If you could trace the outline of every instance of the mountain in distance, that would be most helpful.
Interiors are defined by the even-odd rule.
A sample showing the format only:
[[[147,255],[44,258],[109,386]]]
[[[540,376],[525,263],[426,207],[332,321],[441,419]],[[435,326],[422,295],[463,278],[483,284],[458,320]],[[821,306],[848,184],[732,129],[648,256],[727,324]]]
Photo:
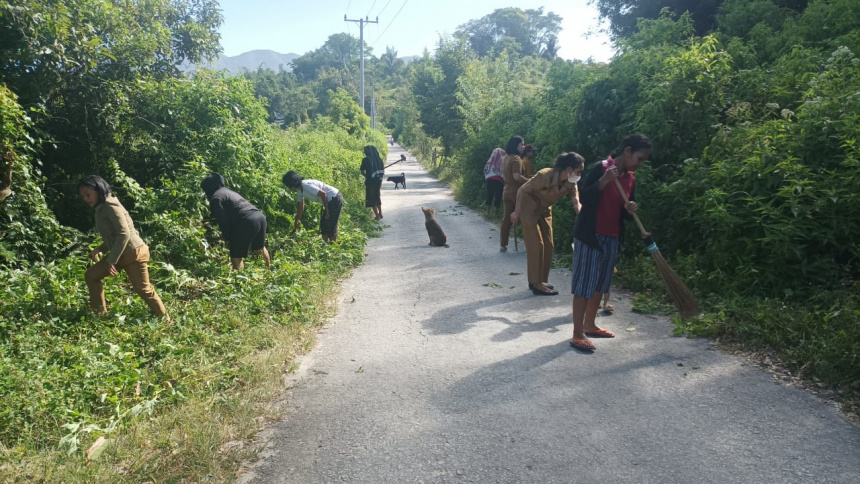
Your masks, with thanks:
[[[301,56],[293,53],[283,54],[270,50],[254,50],[234,56],[221,56],[215,61],[211,63],[202,63],[196,66],[183,66],[183,70],[192,71],[198,68],[204,68],[218,71],[222,70],[226,70],[234,74],[240,73],[244,70],[251,71],[255,71],[261,67],[270,69],[277,72],[282,65],[286,72],[292,71],[291,62]]]

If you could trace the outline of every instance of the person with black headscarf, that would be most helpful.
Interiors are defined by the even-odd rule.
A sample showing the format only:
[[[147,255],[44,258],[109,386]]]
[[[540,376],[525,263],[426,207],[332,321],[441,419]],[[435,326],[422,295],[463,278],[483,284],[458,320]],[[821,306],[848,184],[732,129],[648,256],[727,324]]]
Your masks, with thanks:
[[[85,280],[88,287],[91,308],[97,314],[103,314],[107,312],[104,290],[102,281],[105,277],[117,275],[121,269],[126,272],[134,290],[145,302],[155,315],[169,319],[164,305],[151,283],[148,274],[149,248],[139,235],[127,211],[113,194],[110,185],[98,175],[91,175],[80,181],[78,188],[80,196],[86,205],[94,209],[95,217],[95,225],[103,240],[102,244],[90,251],[89,258],[97,262],[86,270]],[[103,252],[108,253],[101,258]]]
[[[248,257],[251,251],[256,255],[263,255],[266,267],[270,267],[271,259],[265,244],[267,223],[265,217],[261,211],[237,193],[225,187],[225,180],[220,174],[210,173],[201,183],[201,187],[205,193],[210,205],[210,210],[220,229],[226,246],[229,250],[231,263],[234,270],[243,268],[243,258]]]
[[[375,216],[375,220],[379,220],[383,218],[381,207],[381,197],[380,192],[383,181],[384,173],[384,164],[376,147],[372,145],[366,145],[364,149],[365,156],[362,161],[360,168],[360,172],[365,178],[366,195],[365,206],[372,208]]]

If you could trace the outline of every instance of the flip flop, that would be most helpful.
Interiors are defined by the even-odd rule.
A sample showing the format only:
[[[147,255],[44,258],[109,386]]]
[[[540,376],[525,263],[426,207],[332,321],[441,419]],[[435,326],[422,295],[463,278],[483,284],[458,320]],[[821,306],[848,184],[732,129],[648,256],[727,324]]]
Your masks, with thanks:
[[[614,338],[615,334],[605,329],[599,329],[598,331],[590,332],[585,332],[585,335],[590,337],[597,338]]]
[[[592,351],[596,350],[596,347],[590,340],[587,339],[583,340],[573,340],[569,342],[570,346],[580,350],[588,351]]]

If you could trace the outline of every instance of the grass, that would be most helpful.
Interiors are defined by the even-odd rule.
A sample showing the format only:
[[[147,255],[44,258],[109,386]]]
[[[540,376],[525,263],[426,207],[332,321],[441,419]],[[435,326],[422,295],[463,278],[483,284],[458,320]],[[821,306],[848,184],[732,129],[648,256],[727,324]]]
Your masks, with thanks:
[[[241,273],[229,270],[223,248],[202,261],[197,274],[155,263],[151,275],[174,319],[169,326],[148,315],[144,304],[116,281],[106,284],[111,312],[106,318],[87,315],[82,302],[86,300],[78,257],[16,273],[14,283],[6,287],[0,314],[0,392],[5,405],[0,414],[0,482],[231,482],[241,462],[254,457],[260,448],[254,437],[266,422],[281,416],[277,402],[284,390],[284,375],[294,369],[296,357],[312,347],[316,329],[332,312],[336,281],[362,260],[365,234],[356,230],[343,233],[337,245],[323,245],[318,234],[306,231],[284,241],[271,270],[252,260]],[[105,442],[94,455],[88,452],[101,437]]]

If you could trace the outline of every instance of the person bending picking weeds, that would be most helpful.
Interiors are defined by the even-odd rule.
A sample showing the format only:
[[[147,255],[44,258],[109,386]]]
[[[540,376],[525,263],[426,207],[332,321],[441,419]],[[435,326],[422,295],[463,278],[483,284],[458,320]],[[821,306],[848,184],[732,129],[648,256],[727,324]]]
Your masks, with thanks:
[[[210,211],[218,224],[230,254],[230,260],[234,271],[244,268],[243,259],[249,256],[250,252],[263,256],[266,267],[270,267],[271,259],[268,251],[265,246],[267,222],[265,217],[259,209],[250,203],[237,193],[225,187],[225,180],[220,174],[212,173],[201,182],[201,187],[205,193],[210,205]]]
[[[603,294],[609,292],[619,244],[619,237],[623,230],[623,217],[636,212],[638,208],[634,201],[635,171],[648,159],[651,149],[651,144],[648,138],[640,134],[626,136],[608,158],[591,166],[585,178],[580,184],[580,200],[582,207],[574,226],[574,248],[571,291],[573,295],[573,335],[570,346],[585,350],[594,350],[595,346],[587,337],[610,338],[616,336],[611,332],[596,326],[595,319]],[[625,203],[615,184],[617,178],[631,202]]]
[[[135,228],[132,219],[117,198],[112,193],[110,186],[100,176],[90,175],[82,180],[78,187],[80,196],[86,205],[95,209],[95,225],[103,240],[102,244],[90,251],[89,258],[97,262],[86,270],[85,280],[88,287],[91,308],[97,314],[101,315],[107,312],[103,285],[102,281],[105,277],[117,275],[121,269],[126,272],[134,290],[144,301],[155,315],[169,320],[165,307],[150,282],[148,274],[149,249]],[[108,252],[105,257],[100,257],[104,251]]]
[[[302,225],[300,220],[305,208],[305,198],[321,203],[323,207],[323,211],[320,222],[320,230],[324,241],[329,242],[337,241],[338,222],[343,204],[343,197],[337,189],[318,180],[304,179],[296,172],[291,170],[283,176],[282,181],[284,185],[298,194],[297,200],[298,206],[295,218],[295,228],[297,229]]]
[[[575,211],[580,212],[576,183],[579,179],[584,167],[584,160],[579,154],[572,152],[558,154],[552,168],[546,168],[542,170],[520,187],[517,194],[515,210],[511,213],[511,222],[515,225],[518,221],[522,222],[523,237],[527,254],[527,268],[529,287],[535,295],[558,295],[551,285],[547,284],[554,250],[552,220],[552,206],[561,199],[566,197],[570,199]]]

